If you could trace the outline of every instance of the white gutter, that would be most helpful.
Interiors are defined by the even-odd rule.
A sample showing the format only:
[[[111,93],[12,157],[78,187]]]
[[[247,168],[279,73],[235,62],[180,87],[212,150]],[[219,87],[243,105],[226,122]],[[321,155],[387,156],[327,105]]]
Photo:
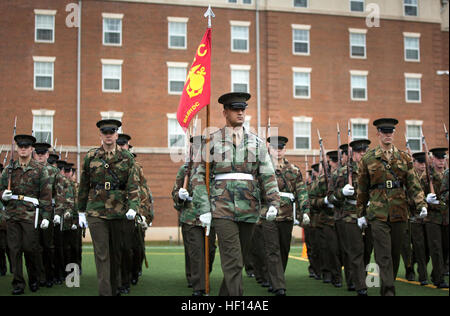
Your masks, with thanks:
[[[81,151],[80,124],[80,117],[81,113],[80,112],[81,84],[81,26],[82,4],[82,0],[79,0],[78,27],[78,32],[77,55],[77,178],[79,182],[80,176],[80,155]]]
[[[261,137],[261,95],[260,91],[261,87],[260,76],[261,75],[260,68],[260,36],[259,15],[259,9],[258,4],[259,0],[255,0],[256,10],[256,53],[257,65],[256,69],[257,75],[256,81],[257,79],[257,128],[258,136]]]

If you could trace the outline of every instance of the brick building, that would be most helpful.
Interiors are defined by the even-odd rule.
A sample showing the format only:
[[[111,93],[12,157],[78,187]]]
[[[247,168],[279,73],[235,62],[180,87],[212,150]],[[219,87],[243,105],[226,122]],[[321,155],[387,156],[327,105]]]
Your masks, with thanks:
[[[56,148],[79,166],[87,150],[99,144],[98,131],[94,123],[102,118],[117,118],[123,122],[123,131],[131,135],[135,153],[143,166],[155,200],[155,230],[162,229],[172,235],[177,221],[170,194],[175,176],[181,161],[173,162],[171,151],[184,146],[183,134],[176,122],[175,115],[186,74],[207,24],[203,14],[210,3],[214,11],[212,42],[212,126],[223,126],[222,109],[216,101],[221,94],[231,91],[249,91],[252,96],[247,113],[248,125],[257,132],[260,125],[262,133],[270,116],[272,127],[278,127],[278,133],[289,137],[288,150],[289,159],[304,168],[305,154],[310,164],[318,157],[318,142],[316,130],[320,130],[327,150],[337,147],[336,122],[340,125],[345,143],[347,122],[352,122],[354,138],[367,137],[374,139],[373,120],[380,117],[395,117],[399,119],[396,144],[403,149],[405,132],[415,150],[420,150],[420,130],[426,135],[430,147],[447,145],[443,131],[443,124],[449,125],[448,55],[449,43],[448,3],[441,0],[189,0],[2,0],[0,4],[0,36],[3,40],[0,46],[0,101],[0,143],[9,146],[14,118],[18,116],[18,133],[34,133],[40,139],[58,143]],[[200,115],[204,127],[205,110]]]

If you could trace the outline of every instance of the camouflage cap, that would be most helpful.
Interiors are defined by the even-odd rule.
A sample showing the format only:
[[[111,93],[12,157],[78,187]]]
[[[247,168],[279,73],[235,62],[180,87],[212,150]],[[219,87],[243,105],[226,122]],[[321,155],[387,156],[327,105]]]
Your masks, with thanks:
[[[245,110],[249,104],[245,103],[252,97],[249,93],[237,92],[231,92],[233,93],[228,93],[221,96],[218,100],[219,103],[223,104],[225,110],[227,108],[230,109],[240,109]]]
[[[447,148],[434,148],[429,151],[433,154],[433,156],[439,159],[444,159],[446,158],[446,154],[448,150]]]
[[[271,147],[277,148],[279,149],[283,149],[288,141],[288,138],[283,136],[272,136],[267,138],[267,142],[269,142]]]
[[[414,160],[420,163],[425,163],[426,161],[426,156],[425,152],[417,152],[419,153],[415,153],[411,156],[415,159]]]
[[[122,124],[119,120],[111,119],[105,119],[97,122],[96,125],[102,132],[109,132],[107,131],[113,132],[117,132],[120,126],[121,128]]]
[[[51,148],[51,145],[47,143],[37,143],[33,144],[33,146],[35,149],[36,153],[40,154],[44,154],[48,152],[49,148]]]
[[[128,143],[131,139],[131,136],[130,136],[126,134],[119,134],[118,137],[117,141],[115,142],[119,145],[123,145],[128,144]]]
[[[374,121],[373,124],[377,129],[378,130],[385,133],[392,133],[395,131],[395,127],[398,123],[398,120],[393,118],[381,118]]]
[[[361,139],[359,140],[351,141],[350,146],[354,152],[355,151],[358,152],[367,150],[369,146],[371,143],[371,141],[367,139]]]
[[[27,146],[31,146],[36,142],[36,138],[30,135],[26,135],[22,134],[20,135],[16,135],[14,138],[14,139],[18,146],[22,145]]]

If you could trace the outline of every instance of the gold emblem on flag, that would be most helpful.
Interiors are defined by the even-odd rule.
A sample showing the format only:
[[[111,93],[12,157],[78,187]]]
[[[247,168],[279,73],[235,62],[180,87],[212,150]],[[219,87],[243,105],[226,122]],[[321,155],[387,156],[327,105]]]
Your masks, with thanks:
[[[189,72],[187,80],[189,80],[189,83],[187,84],[186,91],[188,94],[190,98],[192,98],[202,93],[203,92],[203,88],[205,81],[205,77],[206,73],[205,71],[205,67],[201,67],[201,64],[194,66]]]

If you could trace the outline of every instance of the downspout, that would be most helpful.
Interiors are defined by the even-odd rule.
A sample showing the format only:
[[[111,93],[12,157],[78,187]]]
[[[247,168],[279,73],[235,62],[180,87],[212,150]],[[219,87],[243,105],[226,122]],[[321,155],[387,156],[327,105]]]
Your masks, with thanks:
[[[256,69],[257,75],[256,82],[257,80],[257,128],[258,136],[261,137],[261,95],[260,91],[261,87],[260,76],[261,76],[260,71],[260,36],[259,15],[259,9],[258,4],[259,0],[255,0],[256,10],[256,61],[257,65]]]
[[[80,82],[81,84],[81,26],[82,4],[82,0],[79,0],[78,27],[78,32],[77,55],[77,178],[79,182],[80,176],[80,159],[81,149],[80,128],[80,107],[81,87]]]

